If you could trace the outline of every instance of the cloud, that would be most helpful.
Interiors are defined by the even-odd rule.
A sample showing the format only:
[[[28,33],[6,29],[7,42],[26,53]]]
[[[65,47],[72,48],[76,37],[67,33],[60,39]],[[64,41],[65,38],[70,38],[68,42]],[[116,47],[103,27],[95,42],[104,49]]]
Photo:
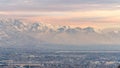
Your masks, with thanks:
[[[44,22],[58,24],[65,24],[69,25],[70,24],[74,25],[76,23],[77,23],[76,25],[81,25],[81,23],[86,23],[83,25],[93,25],[95,23],[118,23],[117,25],[119,24],[120,20],[119,21],[120,15],[120,6],[119,8],[120,1],[118,0],[0,0],[0,16],[3,17],[5,15],[10,17],[13,16],[30,17],[40,17],[39,19],[43,21]],[[110,24],[106,24],[108,25],[104,25],[104,27],[105,27]],[[87,23],[92,23],[90,24],[85,24]],[[98,26],[97,24],[96,26]]]
[[[22,10],[26,11],[24,10],[28,11],[26,10],[37,11],[69,11],[82,10],[86,10],[90,9],[88,10],[101,9],[115,9],[119,8],[115,6],[118,6],[120,3],[120,1],[118,0],[0,0],[0,10],[3,11],[14,11],[18,10],[21,11],[19,10],[24,11]]]

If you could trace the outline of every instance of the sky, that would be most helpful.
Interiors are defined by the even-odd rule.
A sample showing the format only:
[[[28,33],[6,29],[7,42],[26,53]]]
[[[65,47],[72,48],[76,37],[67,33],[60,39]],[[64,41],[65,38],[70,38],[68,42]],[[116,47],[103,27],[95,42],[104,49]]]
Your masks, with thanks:
[[[0,0],[0,17],[5,16],[12,17],[10,16],[16,17],[20,17],[43,22],[58,25],[68,25],[75,26],[86,27],[90,26],[96,28],[102,29],[109,28],[120,28],[120,0]]]

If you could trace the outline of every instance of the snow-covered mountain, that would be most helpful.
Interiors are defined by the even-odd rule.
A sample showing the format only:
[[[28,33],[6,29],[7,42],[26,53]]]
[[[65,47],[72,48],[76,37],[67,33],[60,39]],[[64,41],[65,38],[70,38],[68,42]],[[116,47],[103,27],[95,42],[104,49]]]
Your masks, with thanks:
[[[94,44],[120,44],[119,42],[120,38],[120,31],[114,32],[116,31],[104,32],[99,33],[94,30],[94,28],[90,27],[85,28],[75,27],[74,28],[69,26],[56,26],[49,24],[42,23],[38,22],[27,22],[23,20],[15,19],[0,19],[0,46],[3,47],[7,47],[5,46],[10,47],[48,47],[50,46],[45,46],[45,44],[53,44],[70,45],[81,45],[85,44],[83,45]]]

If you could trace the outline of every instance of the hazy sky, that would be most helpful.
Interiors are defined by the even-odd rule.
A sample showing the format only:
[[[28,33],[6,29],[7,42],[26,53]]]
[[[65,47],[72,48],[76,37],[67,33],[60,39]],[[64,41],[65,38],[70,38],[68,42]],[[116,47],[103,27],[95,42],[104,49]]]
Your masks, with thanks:
[[[98,28],[116,27],[120,27],[120,0],[0,0],[0,15],[1,17],[5,15],[10,16],[15,16],[28,17],[33,20],[36,20],[48,23],[58,24],[63,25],[71,25],[84,27],[85,26],[92,26]]]

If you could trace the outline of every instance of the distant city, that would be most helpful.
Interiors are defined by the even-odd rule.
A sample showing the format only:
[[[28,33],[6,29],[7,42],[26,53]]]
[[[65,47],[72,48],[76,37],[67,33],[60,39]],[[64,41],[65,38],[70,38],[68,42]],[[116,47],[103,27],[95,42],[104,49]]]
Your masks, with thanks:
[[[0,68],[117,68],[120,63],[120,53],[119,53],[120,51],[50,51],[46,52],[48,51],[34,50],[34,49],[29,51],[28,49],[22,49],[6,48],[0,48]]]

